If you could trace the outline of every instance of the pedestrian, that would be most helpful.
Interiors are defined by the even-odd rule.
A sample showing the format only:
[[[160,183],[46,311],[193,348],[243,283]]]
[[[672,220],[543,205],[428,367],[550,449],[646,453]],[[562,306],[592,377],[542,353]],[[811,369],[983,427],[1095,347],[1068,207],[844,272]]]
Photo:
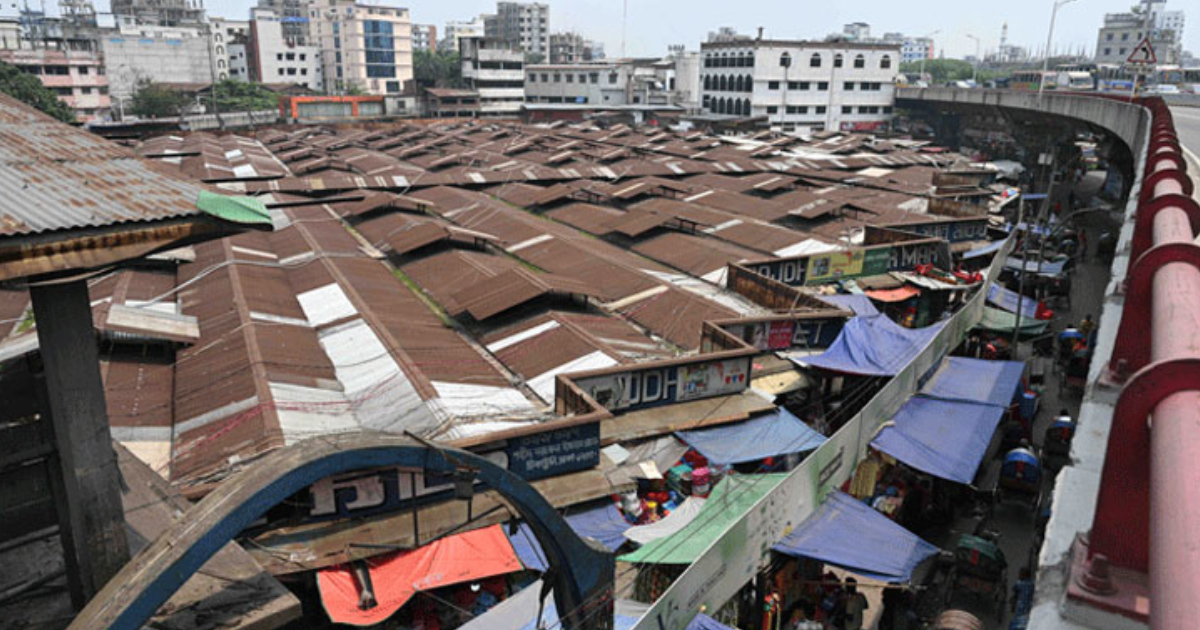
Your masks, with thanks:
[[[857,590],[857,580],[851,576],[846,579],[845,599],[843,607],[844,611],[844,630],[862,630],[864,621],[864,612],[869,606],[865,596]]]
[[[898,619],[902,617],[903,613],[901,611],[904,601],[904,592],[900,584],[890,583],[884,589],[882,595],[882,607],[881,616],[878,625],[878,630],[895,630]]]
[[[1019,574],[1019,579],[1013,586],[1012,609],[1014,616],[1021,616],[1028,615],[1031,610],[1033,601],[1035,586],[1032,576],[1031,571],[1029,567],[1022,567]]]
[[[1079,244],[1078,249],[1080,260],[1085,261],[1087,260],[1088,250],[1087,233],[1085,229],[1080,229],[1078,236]]]
[[[1084,319],[1080,324],[1078,328],[1085,338],[1089,338],[1091,334],[1096,328],[1096,327],[1091,314],[1087,314]]]

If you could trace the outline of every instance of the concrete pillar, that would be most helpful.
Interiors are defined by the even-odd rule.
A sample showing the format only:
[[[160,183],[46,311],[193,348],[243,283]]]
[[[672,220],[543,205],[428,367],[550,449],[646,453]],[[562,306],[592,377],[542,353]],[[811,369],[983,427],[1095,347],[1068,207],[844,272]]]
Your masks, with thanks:
[[[91,598],[129,559],[120,487],[122,482],[110,433],[86,281],[78,280],[66,283],[31,287],[31,294],[45,377],[46,393],[62,480],[64,501],[58,501],[58,510],[66,512],[66,519],[60,513],[60,522],[69,523],[69,531],[62,532],[67,559],[74,558],[76,566],[67,569],[77,575],[84,597]]]

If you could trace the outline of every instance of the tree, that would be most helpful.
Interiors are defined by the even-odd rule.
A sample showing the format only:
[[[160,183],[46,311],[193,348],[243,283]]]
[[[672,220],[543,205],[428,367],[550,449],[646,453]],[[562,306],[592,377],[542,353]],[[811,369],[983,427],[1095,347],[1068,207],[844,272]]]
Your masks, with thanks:
[[[464,86],[461,74],[461,61],[458,52],[450,50],[439,51],[435,52],[420,50],[413,53],[414,79],[418,85],[429,87],[450,88],[460,88]]]
[[[925,72],[930,75],[932,84],[938,85],[951,81],[961,81],[970,80],[975,74],[974,66],[967,61],[955,59],[932,59],[926,61],[924,65]],[[978,79],[980,83],[1008,73],[983,68],[979,68],[978,73]],[[920,61],[901,64],[901,73],[918,73],[922,70]]]
[[[217,105],[220,112],[274,110],[279,107],[279,96],[261,84],[244,82],[229,79],[225,79],[216,84],[215,91]]]
[[[363,96],[368,94],[363,88],[358,85],[354,83],[350,83],[345,86],[343,92],[344,94],[350,96]]]
[[[58,99],[55,93],[44,86],[38,77],[24,72],[12,65],[0,61],[0,91],[29,105],[63,122],[70,123],[76,122],[74,114],[70,107]]]
[[[130,112],[137,116],[150,118],[179,116],[189,103],[190,99],[179,91],[156,84],[146,82],[141,84],[132,97],[130,108]]]

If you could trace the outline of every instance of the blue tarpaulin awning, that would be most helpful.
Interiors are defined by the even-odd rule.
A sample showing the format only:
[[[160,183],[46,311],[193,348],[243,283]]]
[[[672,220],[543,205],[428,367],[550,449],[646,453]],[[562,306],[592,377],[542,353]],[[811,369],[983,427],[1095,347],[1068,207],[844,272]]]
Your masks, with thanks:
[[[779,408],[774,413],[758,416],[742,422],[694,430],[677,432],[676,436],[715,464],[737,464],[790,454],[814,450],[826,441],[825,437],[783,408]]]
[[[1024,363],[1012,361],[993,361],[961,357],[948,357],[920,390],[921,395],[951,401],[965,401],[1007,407],[1012,404],[1020,386],[1024,371]]]
[[[1005,240],[999,240],[993,242],[988,245],[967,251],[962,254],[962,258],[967,260],[992,254],[1000,250],[1005,245]]]
[[[926,542],[865,504],[835,489],[828,494],[820,507],[791,533],[773,547],[775,551],[792,556],[805,557],[835,565],[868,578],[901,583],[909,581],[916,566],[938,551],[936,547]]]
[[[944,323],[940,323],[921,329],[909,329],[898,325],[883,314],[867,317],[860,316],[849,319],[833,344],[822,354],[803,358],[799,362],[804,365],[853,374],[881,376],[892,376],[898,373],[911,362],[941,329]]]
[[[961,401],[944,400],[922,396],[915,396],[907,401],[871,442],[871,446],[912,467],[938,477],[964,484],[971,484],[1005,409],[999,406]]]
[[[734,630],[734,629],[719,622],[703,613],[698,613],[687,626],[685,630]]]
[[[613,503],[606,503],[605,505],[568,515],[564,518],[573,531],[582,537],[590,537],[605,545],[610,551],[614,551],[625,542],[624,534],[632,525],[627,522]],[[508,535],[509,539],[518,558],[527,569],[543,572],[547,569],[548,563],[541,547],[528,524],[522,522],[516,532]]]
[[[989,286],[987,300],[993,304],[1011,313],[1016,313],[1019,302],[1022,317],[1028,319],[1035,319],[1038,311],[1038,300],[1027,297],[1021,299],[1017,293],[994,283]]]
[[[545,572],[549,565],[541,548],[529,525],[522,522],[515,533],[509,533],[508,537],[518,558],[527,569],[541,572]]]
[[[867,296],[860,294],[836,294],[819,296],[821,300],[839,307],[850,309],[858,316],[871,316],[880,314],[872,301]]]

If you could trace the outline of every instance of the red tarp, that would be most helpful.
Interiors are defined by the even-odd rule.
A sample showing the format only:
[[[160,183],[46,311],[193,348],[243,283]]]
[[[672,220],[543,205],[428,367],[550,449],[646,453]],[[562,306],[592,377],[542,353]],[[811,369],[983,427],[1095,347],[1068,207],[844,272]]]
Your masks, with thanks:
[[[417,549],[389,554],[367,560],[378,606],[365,610],[358,609],[360,588],[349,565],[340,565],[318,571],[317,580],[324,608],[333,622],[361,626],[373,625],[384,621],[397,611],[417,592],[465,582],[470,582],[522,570],[522,566],[501,526],[493,526],[450,536]]]
[[[909,286],[904,286],[896,289],[886,290],[869,290],[864,292],[867,296],[874,300],[885,302],[901,302],[919,294],[919,289]]]

